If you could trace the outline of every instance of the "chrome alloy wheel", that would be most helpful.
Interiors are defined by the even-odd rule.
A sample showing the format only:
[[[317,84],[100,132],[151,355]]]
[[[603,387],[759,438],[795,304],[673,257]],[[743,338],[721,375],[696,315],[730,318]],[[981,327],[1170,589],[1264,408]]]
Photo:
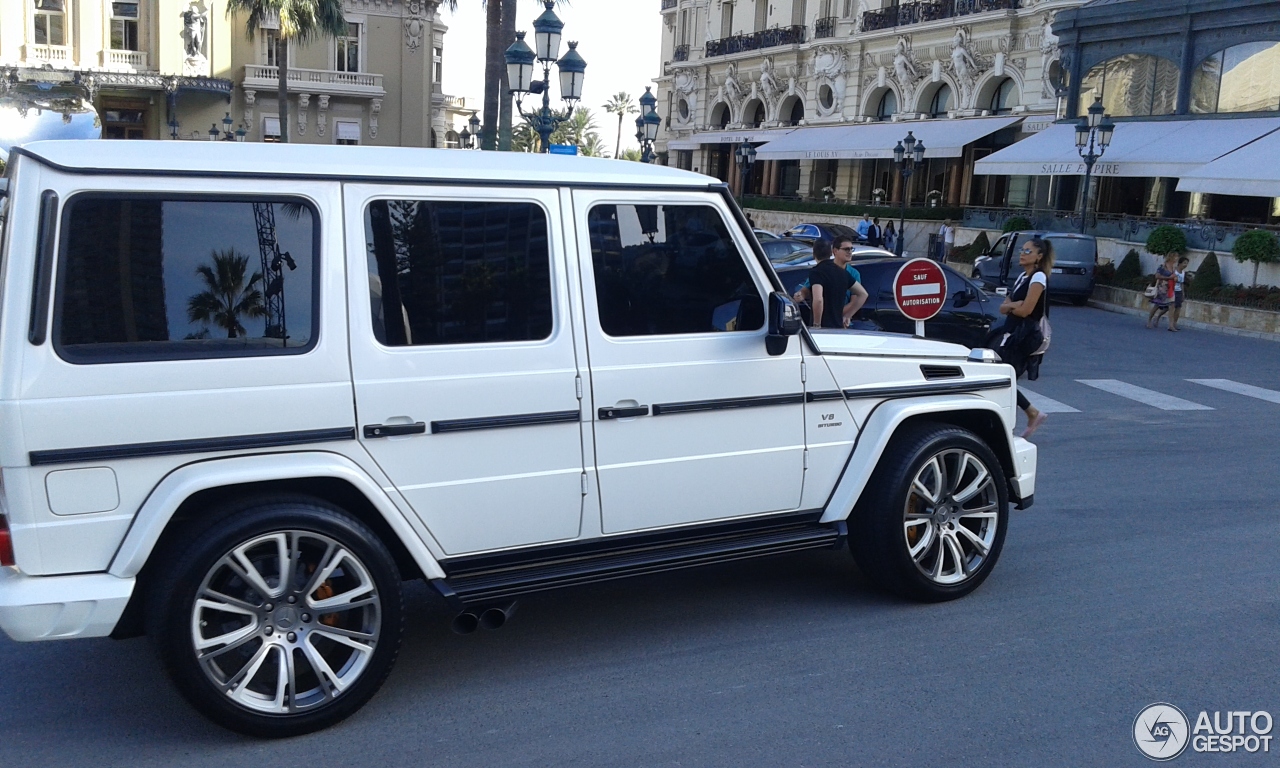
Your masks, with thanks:
[[[309,531],[287,530],[260,535],[233,548],[207,572],[194,601],[190,625],[191,639],[200,668],[217,689],[238,706],[260,713],[287,715],[317,709],[333,701],[358,680],[370,662],[380,636],[382,616],[381,599],[369,571],[351,551],[329,537]]]
[[[909,554],[919,571],[935,584],[948,585],[962,582],[978,570],[991,551],[998,529],[999,496],[995,477],[979,457],[962,448],[952,448],[940,452],[924,463],[911,483],[904,509],[904,532]]]

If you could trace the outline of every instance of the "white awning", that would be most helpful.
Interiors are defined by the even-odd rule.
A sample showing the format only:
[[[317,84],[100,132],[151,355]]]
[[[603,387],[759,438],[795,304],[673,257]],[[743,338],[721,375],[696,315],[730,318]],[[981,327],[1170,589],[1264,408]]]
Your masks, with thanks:
[[[1280,197],[1280,128],[1217,159],[1182,177],[1177,187],[1178,191],[1266,197]]]
[[[697,149],[704,145],[723,144],[740,144],[745,141],[753,143],[766,142],[791,133],[798,129],[789,127],[780,129],[745,129],[733,131],[728,130],[698,133],[688,137],[670,140],[667,145],[669,150],[690,150]]]
[[[759,147],[757,158],[763,160],[847,159],[892,159],[894,146],[910,132],[926,146],[926,157],[961,157],[965,146],[1022,120],[1021,116],[946,119],[902,122],[884,122],[854,125],[802,128]]]
[[[1119,177],[1181,177],[1249,142],[1280,127],[1280,118],[1204,119],[1118,122],[1111,143],[1093,169],[1093,175]],[[1075,147],[1074,123],[1058,123],[1043,131],[977,161],[974,174],[999,175],[1084,175],[1086,169]]]

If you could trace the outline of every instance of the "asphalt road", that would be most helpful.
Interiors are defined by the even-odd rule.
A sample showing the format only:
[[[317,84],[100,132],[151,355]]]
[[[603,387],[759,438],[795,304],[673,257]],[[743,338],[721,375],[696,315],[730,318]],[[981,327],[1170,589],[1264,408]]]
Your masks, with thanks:
[[[1148,703],[1170,701],[1194,719],[1200,710],[1266,710],[1280,719],[1280,671],[1277,664],[1280,405],[1186,381],[1219,378],[1280,391],[1280,344],[1203,332],[1146,331],[1138,318],[1056,305],[1054,347],[1033,390],[1079,411],[1054,413],[1038,435],[1041,476],[1033,510],[1015,512],[1001,561],[986,585],[965,600],[934,606],[909,605],[873,592],[843,550],[728,565],[527,597],[506,629],[462,637],[449,633],[447,609],[419,584],[410,589],[411,618],[400,660],[384,690],[360,713],[327,733],[263,743],[227,733],[196,716],[161,675],[146,639],[19,645],[0,638],[0,765],[9,766],[491,766],[1148,765],[1131,740],[1134,718]],[[1168,412],[1079,382],[1114,379],[1212,408]],[[1280,743],[1267,754],[1183,754],[1174,765],[1277,765]]]

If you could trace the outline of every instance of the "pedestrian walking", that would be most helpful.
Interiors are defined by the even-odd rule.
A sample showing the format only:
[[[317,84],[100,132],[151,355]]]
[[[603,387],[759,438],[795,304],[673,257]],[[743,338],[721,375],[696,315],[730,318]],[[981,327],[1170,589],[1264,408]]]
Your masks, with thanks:
[[[872,223],[867,232],[866,239],[867,246],[880,247],[883,245],[883,236],[878,217],[873,219]]]
[[[862,218],[855,227],[859,237],[862,241],[866,241],[868,232],[872,223],[867,213],[864,213]]]
[[[1178,325],[1185,294],[1185,282],[1189,265],[1189,258],[1184,255],[1179,258],[1174,273],[1174,295],[1173,306],[1170,318],[1170,331],[1180,331]]]
[[[943,223],[938,232],[937,245],[938,250],[936,260],[942,263],[946,263],[954,246],[954,240],[955,234],[952,220],[946,219]]]
[[[1175,270],[1179,254],[1175,251],[1166,255],[1164,263],[1157,267],[1155,274],[1156,279],[1153,293],[1148,289],[1152,304],[1147,323],[1147,329],[1158,328],[1160,319],[1168,313],[1174,300]]]
[[[892,220],[886,224],[883,237],[885,249],[890,251],[896,253],[896,248],[898,236],[895,226]]]
[[[1006,319],[994,336],[995,348],[1004,362],[1012,365],[1018,378],[1025,374],[1033,358],[1042,355],[1045,338],[1041,326],[1048,306],[1048,276],[1052,270],[1053,256],[1051,243],[1039,237],[1034,237],[1024,243],[1019,255],[1019,266],[1023,269],[1008,296],[998,310]],[[1022,436],[1028,438],[1043,424],[1048,416],[1032,405],[1020,389],[1017,394],[1017,405],[1027,416],[1027,427]]]

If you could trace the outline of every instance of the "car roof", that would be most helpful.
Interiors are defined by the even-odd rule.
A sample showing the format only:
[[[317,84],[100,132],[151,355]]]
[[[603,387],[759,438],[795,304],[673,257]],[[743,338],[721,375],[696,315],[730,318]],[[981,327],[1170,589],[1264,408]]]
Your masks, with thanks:
[[[33,142],[13,148],[15,154],[31,156],[53,167],[71,172],[214,176],[265,176],[489,182],[497,184],[551,184],[706,188],[723,184],[716,178],[664,166],[611,159],[514,152],[481,152],[447,149],[299,144],[136,140],[132,141],[65,140]]]
[[[1076,233],[1070,233],[1040,230],[1029,230],[1023,231],[1020,230],[1005,234],[1028,235],[1042,238],[1096,240],[1095,236],[1091,235]]]

